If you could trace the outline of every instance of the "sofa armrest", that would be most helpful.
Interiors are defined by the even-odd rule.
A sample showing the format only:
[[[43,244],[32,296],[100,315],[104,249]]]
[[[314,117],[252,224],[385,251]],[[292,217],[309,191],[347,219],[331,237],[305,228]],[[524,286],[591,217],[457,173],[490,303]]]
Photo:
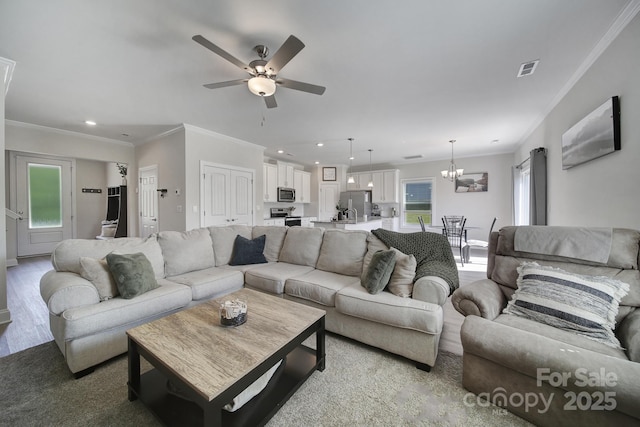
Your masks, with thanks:
[[[40,281],[40,293],[50,312],[55,315],[61,315],[66,309],[82,306],[96,304],[100,302],[100,298],[96,287],[89,281],[74,273],[68,272],[59,272],[52,270],[44,274]]]
[[[456,290],[452,296],[452,304],[456,310],[465,316],[472,315],[479,316],[491,320],[495,319],[500,314],[507,303],[507,299],[497,283],[489,279],[482,279],[460,288]]]
[[[450,288],[447,282],[442,278],[435,276],[423,276],[414,283],[412,295],[413,299],[440,305],[441,306],[445,303],[450,292]]]
[[[627,359],[619,358],[569,344],[541,335],[475,316],[467,316],[464,321],[461,330],[461,337],[464,353],[488,360],[500,367],[513,370],[533,379],[533,387],[529,390],[522,389],[518,392],[541,392],[542,388],[536,383],[551,386],[550,375],[563,375],[564,380],[554,387],[574,394],[586,392],[593,396],[593,392],[614,392],[615,410],[640,419],[640,406],[637,401],[640,394],[640,364]],[[558,391],[555,396],[559,399],[566,393]]]

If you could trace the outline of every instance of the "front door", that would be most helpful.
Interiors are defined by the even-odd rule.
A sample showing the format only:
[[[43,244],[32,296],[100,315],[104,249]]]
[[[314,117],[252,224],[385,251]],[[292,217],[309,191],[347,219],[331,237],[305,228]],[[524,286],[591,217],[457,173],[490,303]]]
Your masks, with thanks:
[[[140,180],[139,193],[140,221],[140,235],[143,239],[158,231],[158,205],[157,182],[158,171],[156,165],[139,169],[139,182]]]
[[[18,256],[31,256],[51,253],[56,245],[63,240],[73,237],[72,166],[72,160],[52,159],[17,155],[16,160],[16,183],[17,187],[16,202],[16,211],[23,216],[17,226],[18,248]]]

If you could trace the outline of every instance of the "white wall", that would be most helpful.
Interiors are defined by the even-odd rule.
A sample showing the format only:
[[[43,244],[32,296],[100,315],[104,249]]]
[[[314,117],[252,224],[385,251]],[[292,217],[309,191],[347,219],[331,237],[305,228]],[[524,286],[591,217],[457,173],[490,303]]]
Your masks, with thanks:
[[[548,190],[548,225],[614,226],[640,229],[640,199],[638,195],[640,148],[638,141],[640,134],[640,15],[638,15],[610,45],[533,133],[524,142],[516,154],[517,163],[528,157],[530,149],[541,146],[547,148]],[[621,117],[621,150],[567,170],[562,170],[561,136],[564,132],[609,98],[616,95],[620,97]]]
[[[173,131],[152,140],[136,148],[137,166],[128,170],[131,177],[133,168],[137,177],[137,169],[149,166],[156,165],[158,169],[158,189],[164,188],[168,190],[165,197],[158,197],[158,231],[174,230],[179,231],[186,230],[184,212],[178,212],[178,206],[182,206],[184,211],[184,190],[180,196],[176,196],[175,189],[185,189],[185,129],[181,126]],[[129,180],[129,187],[137,187],[137,180],[133,182]],[[135,235],[139,235],[139,230],[135,229]],[[137,190],[135,193],[137,198]]]
[[[454,193],[454,183],[441,177],[440,171],[448,168],[451,160],[445,160],[411,164],[400,167],[400,179],[433,178],[435,183],[433,221],[435,226],[441,226],[441,217],[445,215],[464,215],[467,219],[467,226],[480,228],[468,230],[468,238],[486,240],[488,235],[491,223],[494,217],[498,217],[495,228],[511,224],[511,168],[513,161],[513,154],[498,155],[464,158],[455,158],[456,165],[468,173],[479,172],[487,172],[489,177],[487,192],[471,193]]]
[[[254,174],[254,224],[262,224],[263,212],[263,171],[264,147],[253,144],[209,131],[189,125],[185,125],[186,143],[185,157],[186,173],[186,182],[184,195],[186,230],[200,227],[200,161],[205,161],[252,170]],[[194,213],[194,205],[198,210]]]
[[[76,160],[76,219],[76,237],[83,239],[91,239],[101,234],[101,221],[106,218],[107,206],[107,194],[106,190],[107,184],[106,175],[107,163],[99,161],[89,160]],[[93,188],[102,189],[102,193],[83,193],[82,188]]]

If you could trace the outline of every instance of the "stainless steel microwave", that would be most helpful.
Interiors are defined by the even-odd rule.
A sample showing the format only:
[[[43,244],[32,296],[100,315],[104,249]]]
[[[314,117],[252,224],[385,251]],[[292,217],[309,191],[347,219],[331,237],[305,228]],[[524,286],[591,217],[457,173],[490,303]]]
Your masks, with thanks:
[[[277,201],[280,202],[287,202],[291,203],[295,202],[295,189],[292,188],[278,187],[277,197]]]

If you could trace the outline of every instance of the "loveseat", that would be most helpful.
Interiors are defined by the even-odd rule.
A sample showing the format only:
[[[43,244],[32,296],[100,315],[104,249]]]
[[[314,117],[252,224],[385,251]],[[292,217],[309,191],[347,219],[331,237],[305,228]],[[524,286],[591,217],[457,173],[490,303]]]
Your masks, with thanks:
[[[326,310],[326,329],[411,359],[425,370],[435,363],[443,321],[442,307],[450,293],[451,285],[440,277],[427,275],[415,281],[410,297],[402,297],[387,291],[372,295],[361,284],[361,277],[376,252],[390,249],[369,232],[293,227],[232,225],[197,229],[185,232],[163,231],[146,238],[124,238],[105,241],[72,239],[61,242],[50,256],[54,268],[41,278],[41,294],[49,309],[51,331],[71,371],[78,376],[88,373],[94,366],[127,351],[126,330],[138,325],[214,298],[228,294],[245,286]],[[121,255],[142,253],[149,262],[159,286],[130,299],[109,295],[109,267],[104,259],[109,254]],[[263,252],[265,263],[230,265],[238,236],[251,241],[263,235],[265,239]]]
[[[538,425],[570,425],[591,426],[640,424],[640,299],[640,274],[638,270],[640,231],[625,229],[599,229],[595,228],[526,226],[522,227],[505,227],[490,235],[487,278],[457,289],[452,296],[453,306],[465,316],[461,331],[463,350],[463,386],[480,398],[484,398]],[[464,403],[472,405],[482,404],[483,400],[467,396]]]

